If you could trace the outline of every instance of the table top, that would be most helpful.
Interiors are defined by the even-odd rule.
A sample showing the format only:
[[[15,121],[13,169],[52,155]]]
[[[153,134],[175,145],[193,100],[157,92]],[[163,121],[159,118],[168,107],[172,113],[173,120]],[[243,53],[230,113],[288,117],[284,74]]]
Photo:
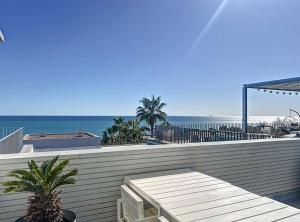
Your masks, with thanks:
[[[289,206],[269,198],[260,196],[224,181],[202,173],[188,169],[180,169],[178,170],[162,171],[158,172],[128,176],[124,177],[124,183],[142,197],[160,210],[160,215],[164,216],[171,221],[189,222],[193,221],[210,222],[227,222],[231,221],[252,222],[267,222],[269,221],[292,222],[300,221],[300,210],[296,208]]]

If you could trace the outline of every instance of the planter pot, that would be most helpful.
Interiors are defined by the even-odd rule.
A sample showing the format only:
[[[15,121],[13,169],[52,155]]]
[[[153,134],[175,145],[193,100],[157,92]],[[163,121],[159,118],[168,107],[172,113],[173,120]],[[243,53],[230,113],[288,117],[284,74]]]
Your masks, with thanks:
[[[76,222],[76,214],[73,212],[69,210],[63,210],[64,216],[63,222]],[[18,219],[14,222],[27,222],[24,218],[24,217]]]
[[[63,210],[64,216],[64,222],[76,222],[76,214],[73,212],[69,210]]]

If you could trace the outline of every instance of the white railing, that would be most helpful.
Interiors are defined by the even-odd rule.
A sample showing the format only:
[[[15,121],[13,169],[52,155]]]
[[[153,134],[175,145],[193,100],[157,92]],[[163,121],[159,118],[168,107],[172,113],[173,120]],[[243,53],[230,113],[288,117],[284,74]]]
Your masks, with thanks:
[[[0,154],[19,153],[23,145],[23,128],[20,128],[9,127],[5,128],[0,128]]]
[[[13,133],[19,129],[21,128],[17,127],[0,127],[0,140],[1,140],[6,137]]]
[[[238,122],[233,123],[223,122],[224,123],[218,122],[206,122],[196,123],[192,123],[186,122],[188,123],[178,124],[172,124],[172,126],[187,128],[193,128],[203,130],[208,130],[212,129],[217,130],[231,129],[237,132],[240,131],[242,131],[242,123],[238,123]],[[277,123],[263,122],[261,123],[248,123],[248,128],[252,128],[264,126],[269,126],[274,128],[291,127],[291,124],[289,123]]]

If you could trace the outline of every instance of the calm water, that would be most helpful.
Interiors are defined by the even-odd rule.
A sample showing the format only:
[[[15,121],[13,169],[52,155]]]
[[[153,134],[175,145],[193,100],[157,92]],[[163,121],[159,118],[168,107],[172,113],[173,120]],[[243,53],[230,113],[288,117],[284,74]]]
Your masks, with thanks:
[[[50,133],[74,132],[81,130],[88,131],[96,134],[101,135],[104,130],[112,124],[112,120],[115,116],[0,116],[0,128],[5,127],[24,127],[25,133],[39,133],[43,131]],[[189,124],[212,123],[234,123],[241,122],[241,117],[192,117],[170,116],[167,120],[172,124]],[[254,122],[271,121],[277,118],[272,116],[268,116],[266,117],[250,117],[250,122]],[[124,118],[128,120],[135,118],[132,116],[127,116]]]

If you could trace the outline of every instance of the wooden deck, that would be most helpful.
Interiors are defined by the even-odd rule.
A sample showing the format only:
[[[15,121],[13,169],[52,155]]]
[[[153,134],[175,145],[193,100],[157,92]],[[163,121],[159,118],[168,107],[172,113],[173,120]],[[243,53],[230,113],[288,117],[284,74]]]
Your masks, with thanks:
[[[269,198],[260,196],[247,191],[224,181],[190,169],[167,171],[129,176],[125,177],[124,182],[141,197],[149,202],[159,210],[159,214],[163,216],[172,222],[189,222],[193,221],[210,222],[227,222],[231,221],[252,222],[269,222],[273,221],[288,222],[295,222],[300,221],[300,210],[296,208],[289,206]]]

